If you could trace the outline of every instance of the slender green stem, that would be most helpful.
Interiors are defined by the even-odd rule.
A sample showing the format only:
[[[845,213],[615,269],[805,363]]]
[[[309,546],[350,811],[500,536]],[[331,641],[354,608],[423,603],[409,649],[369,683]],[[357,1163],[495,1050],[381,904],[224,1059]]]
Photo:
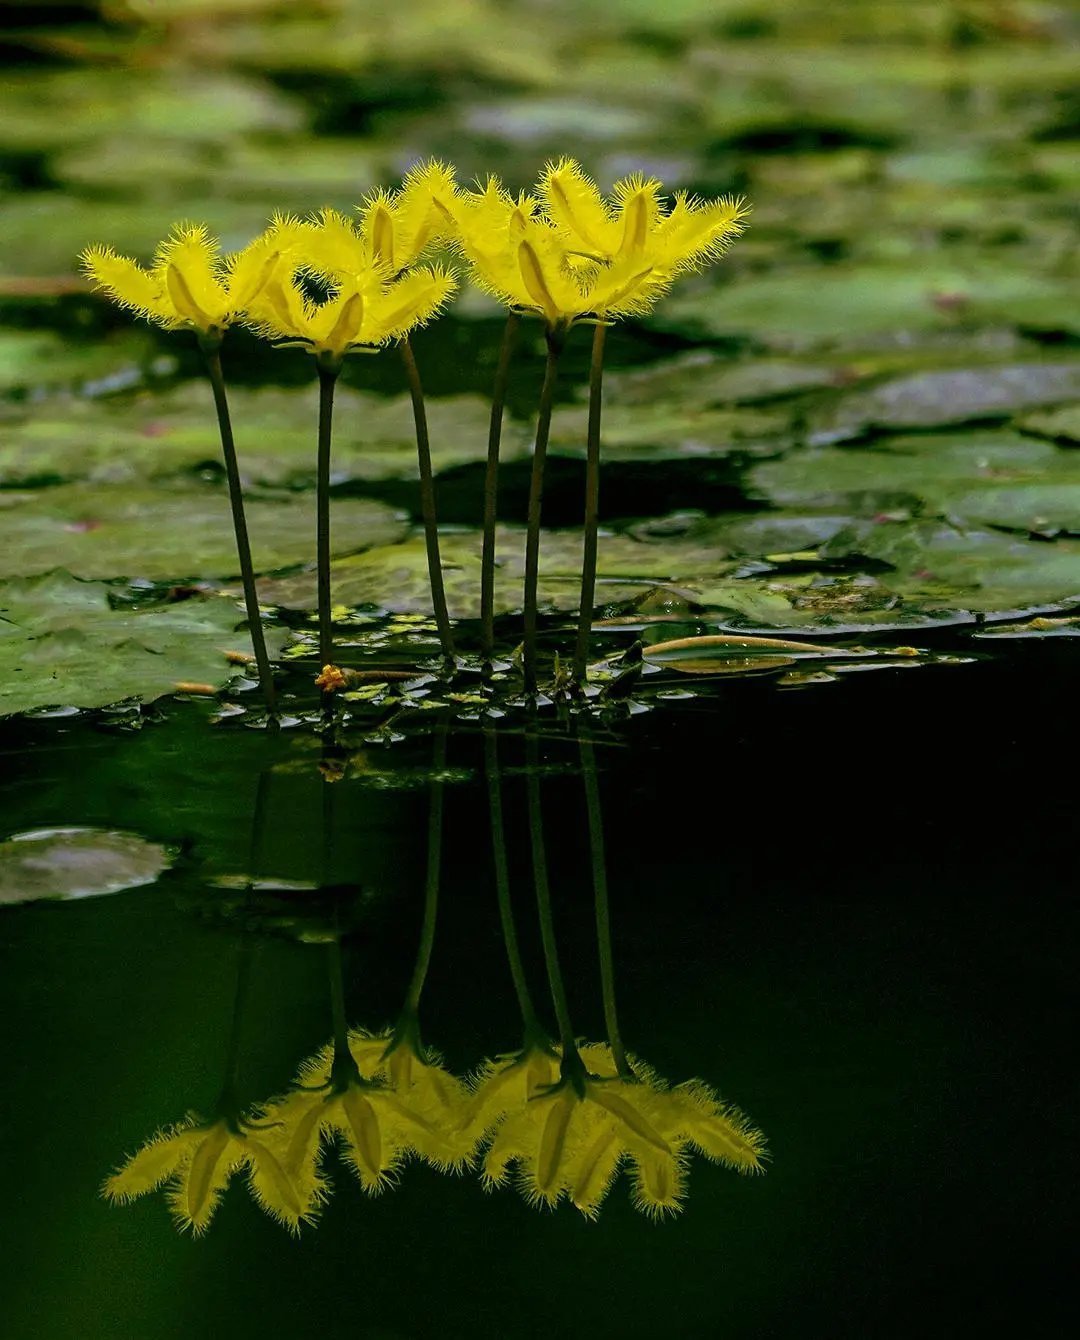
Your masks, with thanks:
[[[416,1017],[431,958],[434,943],[440,882],[444,800],[444,783],[442,775],[446,764],[447,742],[446,723],[439,724],[435,739],[433,754],[428,823],[428,837],[424,911],[419,945],[410,982],[403,1007],[403,1015]]]
[[[596,761],[592,741],[579,736],[579,747],[585,791],[594,895],[594,903],[605,1026],[618,1073],[625,1078],[633,1078],[633,1072],[627,1060],[619,1028],[616,1000],[602,810],[598,782]]]
[[[545,465],[559,361],[565,343],[566,329],[561,324],[547,328],[547,355],[544,380],[540,399],[529,494],[525,566],[524,603],[524,672],[526,692],[535,694],[537,687],[537,591],[539,571],[540,528]]]
[[[410,341],[406,338],[401,343],[400,348],[411,396],[416,436],[422,513],[430,584],[436,624],[444,657],[451,667],[454,662],[455,650],[442,573],[434,484],[428,429],[422,385]]]
[[[276,695],[260,615],[238,464],[219,349],[204,349],[204,357],[213,392],[226,471],[233,524],[241,573],[248,624],[261,686],[267,707],[272,711],[276,706]]]
[[[497,738],[493,729],[484,728],[485,772],[488,794],[494,870],[500,920],[510,972],[526,1035],[532,1035],[540,1031],[520,952],[512,904],[504,828]]]
[[[600,437],[604,349],[607,327],[602,321],[595,326],[590,367],[584,527],[584,544],[578,629],[572,677],[576,684],[582,684],[586,678],[595,595],[598,541],[598,516],[600,473]]]
[[[351,1056],[348,1044],[348,1029],[345,1008],[345,999],[343,975],[342,951],[339,938],[336,937],[327,943],[328,961],[335,1056],[339,1060]]]
[[[520,325],[520,316],[511,310],[505,325],[493,387],[484,490],[483,535],[481,579],[481,598],[482,650],[485,661],[490,663],[494,654],[495,531],[497,516],[498,473],[503,419],[510,365]]]
[[[527,734],[527,762],[526,775],[530,834],[534,881],[545,964],[564,1057],[576,1055],[575,1037],[570,1017],[568,1000],[559,960],[550,895],[540,798],[539,751],[535,733]]]
[[[316,491],[317,565],[317,588],[320,664],[324,666],[333,663],[333,638],[330,567],[331,544],[330,537],[330,470],[334,392],[341,365],[321,362],[318,366],[319,382],[319,407]]]
[[[248,997],[254,948],[252,940],[245,934],[238,945],[236,979],[223,1082],[217,1105],[217,1111],[229,1118],[235,1118],[239,1109],[238,1090],[240,1051],[243,1018]]]

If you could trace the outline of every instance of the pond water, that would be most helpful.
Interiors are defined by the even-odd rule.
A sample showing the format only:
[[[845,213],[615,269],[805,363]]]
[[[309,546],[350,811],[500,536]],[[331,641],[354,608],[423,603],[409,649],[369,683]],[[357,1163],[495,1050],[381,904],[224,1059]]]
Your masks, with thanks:
[[[619,1023],[626,1046],[673,1083],[698,1076],[751,1117],[768,1139],[767,1175],[748,1178],[695,1156],[681,1214],[657,1223],[634,1208],[625,1172],[591,1223],[569,1204],[538,1213],[511,1185],[485,1193],[475,1170],[452,1176],[414,1160],[380,1197],[366,1196],[336,1151],[326,1157],[335,1188],[317,1224],[294,1239],[258,1209],[237,1173],[203,1238],[178,1235],[162,1193],[114,1206],[98,1194],[103,1178],[152,1134],[192,1110],[211,1115],[234,1046],[240,1102],[253,1104],[281,1091],[332,1034],[333,944],[340,946],[348,1025],[383,1030],[400,1010],[421,936],[433,835],[441,843],[434,945],[421,1005],[422,1034],[458,1075],[520,1044],[521,1022],[500,927],[488,787],[496,755],[512,909],[527,980],[550,1030],[530,847],[529,736],[520,728],[427,734],[353,753],[344,776],[330,782],[308,735],[209,726],[199,705],[172,707],[142,731],[65,721],[33,722],[10,741],[23,766],[4,772],[3,808],[9,826],[115,828],[173,849],[175,862],[153,883],[109,895],[4,908],[5,1130],[18,1229],[4,1257],[9,1336],[251,1335],[288,1330],[345,1336],[656,1334],[753,1336],[967,1334],[1025,1321],[1030,1292],[1051,1286],[1065,1248],[1055,1225],[1064,1189],[1052,1173],[1071,1086],[1061,1048],[1072,985],[1073,799],[1052,770],[1072,749],[1073,656],[1042,650],[1033,659],[869,675],[790,693],[746,682],[636,718],[594,740]],[[533,736],[553,919],[574,1027],[592,1041],[604,1037],[590,835],[580,737],[551,719]]]
[[[64,6],[25,0],[0,19],[0,972],[2,1164],[10,1174],[0,1239],[0,1334],[6,1340],[200,1340],[204,1337],[800,1337],[1064,1336],[1075,916],[1075,703],[1080,626],[1080,295],[1076,210],[1080,18],[1068,3],[721,0],[421,0],[397,8],[361,0],[91,0]],[[134,322],[90,293],[74,258],[92,242],[146,259],[178,218],[204,219],[229,249],[243,247],[276,210],[344,209],[431,154],[456,163],[462,183],[497,172],[515,192],[567,153],[607,188],[637,170],[702,196],[746,195],[751,227],[722,261],[607,335],[598,595],[587,696],[568,697],[546,672],[572,644],[581,557],[589,331],[571,332],[556,397],[539,554],[543,695],[532,705],[519,692],[524,526],[544,346],[539,323],[525,322],[509,381],[500,478],[495,682],[479,675],[479,534],[489,401],[506,313],[472,289],[413,341],[427,396],[446,588],[464,665],[453,684],[439,683],[409,397],[398,358],[349,359],[339,384],[332,461],[333,591],[338,659],[360,673],[329,722],[319,708],[313,553],[316,390],[310,357],[231,331],[223,356],[282,720],[269,727],[251,680],[219,438],[194,340]]]

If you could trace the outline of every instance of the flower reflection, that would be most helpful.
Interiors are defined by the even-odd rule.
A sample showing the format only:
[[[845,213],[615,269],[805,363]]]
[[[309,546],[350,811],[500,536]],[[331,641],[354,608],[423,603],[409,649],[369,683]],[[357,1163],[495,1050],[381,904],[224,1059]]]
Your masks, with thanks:
[[[521,1084],[522,1070],[514,1097],[497,1115],[492,1103],[485,1108],[494,1119],[485,1133],[490,1137],[481,1168],[486,1186],[503,1186],[513,1179],[529,1203],[551,1207],[565,1197],[588,1218],[595,1218],[621,1167],[627,1165],[632,1175],[634,1205],[657,1218],[680,1209],[691,1149],[744,1173],[761,1172],[765,1138],[735,1109],[725,1105],[698,1079],[672,1088],[643,1062],[629,1057],[634,1076],[628,1079],[618,1074],[610,1046],[603,1044],[576,1045],[558,1067],[556,1077],[549,1083]],[[509,1076],[514,1066],[488,1073],[477,1088],[480,1093]]]
[[[461,1167],[466,1153],[451,1138],[452,1127],[440,1102],[433,1099],[433,1088],[416,1082],[398,1087],[389,1082],[378,1053],[372,1054],[370,1035],[356,1034],[350,1035],[346,1052],[331,1043],[302,1065],[294,1089],[268,1107],[268,1115],[281,1131],[284,1172],[297,1187],[309,1213],[324,1197],[329,1186],[321,1170],[328,1148],[337,1137],[344,1156],[365,1191],[374,1196],[393,1184],[397,1171],[412,1156],[419,1156],[441,1170]]]
[[[304,1198],[286,1171],[273,1144],[274,1129],[249,1117],[221,1116],[207,1123],[192,1114],[182,1123],[153,1137],[104,1184],[104,1195],[115,1203],[125,1203],[170,1183],[167,1200],[179,1225],[197,1236],[205,1232],[233,1175],[247,1168],[252,1195],[262,1209],[295,1233],[303,1222],[311,1222],[322,1198],[321,1186],[313,1184]]]

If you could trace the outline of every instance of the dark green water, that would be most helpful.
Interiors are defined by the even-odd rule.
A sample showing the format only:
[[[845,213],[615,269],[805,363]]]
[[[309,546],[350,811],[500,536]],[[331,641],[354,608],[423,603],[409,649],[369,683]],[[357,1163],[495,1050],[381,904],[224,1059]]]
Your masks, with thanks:
[[[318,1226],[293,1239],[259,1212],[237,1175],[204,1238],[179,1235],[159,1193],[118,1208],[98,1197],[100,1181],[157,1128],[212,1105],[222,1079],[241,944],[255,947],[240,1039],[243,1099],[277,1093],[330,1034],[325,945],[300,939],[325,933],[328,915],[304,916],[319,894],[293,895],[289,918],[223,913],[244,903],[210,881],[249,869],[255,789],[265,779],[257,874],[339,887],[348,1023],[380,1028],[394,1020],[413,961],[424,896],[431,738],[409,739],[328,785],[310,737],[207,726],[200,706],[170,706],[159,723],[136,733],[62,719],[7,728],[2,803],[6,830],[85,824],[124,829],[181,848],[176,866],[155,884],[111,896],[4,908],[0,914],[6,1047],[3,1128],[9,1178],[2,1284],[9,1339],[259,1336],[872,1336],[1065,1335],[1058,1285],[1066,1247],[1061,1152],[1074,1087],[1066,1051],[1075,886],[1072,793],[1055,769],[1073,753],[1074,656],[1041,644],[1034,655],[986,664],[854,677],[841,685],[790,692],[750,681],[634,720],[598,744],[620,1016],[627,1045],[673,1082],[700,1075],[765,1131],[772,1157],[765,1177],[745,1178],[697,1158],[682,1215],[656,1224],[634,1210],[623,1177],[592,1224],[569,1205],[538,1214],[511,1187],[484,1194],[474,1173],[452,1178],[415,1162],[381,1198],[365,1197],[344,1165],[331,1160],[336,1190]],[[422,1010],[425,1037],[458,1073],[515,1044],[520,1030],[495,907],[480,733],[449,735],[438,929]],[[584,793],[575,741],[555,720],[543,724],[541,795],[557,931],[575,1027],[590,1039],[602,1035]],[[543,983],[528,844],[523,734],[506,727],[498,739],[515,911],[532,984]]]

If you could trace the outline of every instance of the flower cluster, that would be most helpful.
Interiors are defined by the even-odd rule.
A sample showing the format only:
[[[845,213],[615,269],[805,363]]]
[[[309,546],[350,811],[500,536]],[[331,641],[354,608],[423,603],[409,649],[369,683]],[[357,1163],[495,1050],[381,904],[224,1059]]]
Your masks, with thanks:
[[[149,271],[105,246],[89,247],[80,258],[87,276],[116,303],[169,328],[188,327],[212,337],[239,321],[272,339],[301,343],[315,353],[340,357],[355,348],[379,346],[401,338],[439,313],[458,287],[454,275],[443,266],[419,263],[437,246],[448,247],[464,260],[470,281],[511,308],[536,314],[552,325],[587,318],[607,320],[646,313],[677,276],[717,259],[742,230],[747,207],[735,197],[705,202],[678,191],[668,206],[660,182],[636,174],[616,183],[608,200],[574,160],[565,158],[545,168],[534,192],[513,195],[493,176],[477,191],[458,186],[453,168],[433,160],[413,168],[397,191],[376,190],[359,205],[357,221],[329,208],[304,221],[282,215],[243,250],[225,256],[203,226],[180,224],[160,247]],[[324,291],[311,297],[310,280]]]
[[[487,1062],[468,1083],[451,1074],[433,1054],[406,1042],[354,1029],[345,1056],[329,1044],[303,1064],[290,1091],[248,1113],[220,1112],[209,1122],[194,1116],[151,1139],[104,1184],[106,1198],[121,1204],[164,1186],[177,1225],[198,1235],[206,1231],[232,1176],[245,1170],[256,1204],[292,1232],[316,1221],[333,1188],[327,1165],[334,1145],[366,1193],[376,1195],[393,1186],[405,1163],[418,1159],[445,1173],[478,1166],[483,1184],[490,1189],[514,1180],[528,1203],[543,1208],[565,1199],[592,1220],[622,1167],[630,1171],[634,1205],[654,1218],[680,1210],[693,1151],[742,1173],[760,1172],[766,1155],[763,1135],[698,1079],[670,1088],[646,1065],[632,1057],[633,1078],[620,1078],[607,1044],[584,1045],[569,1059],[556,1047],[537,1046]]]
[[[679,276],[720,257],[742,229],[747,207],[735,197],[704,201],[679,191],[668,201],[659,181],[636,174],[619,181],[607,199],[574,159],[565,158],[546,166],[533,192],[512,193],[494,176],[473,190],[458,185],[453,167],[433,160],[416,166],[396,190],[377,189],[362,202],[355,218],[327,208],[306,219],[277,215],[263,234],[236,253],[224,254],[202,225],[180,224],[160,247],[149,270],[103,246],[90,247],[80,258],[87,276],[117,303],[170,329],[196,332],[214,389],[248,616],[267,705],[274,711],[274,687],[265,647],[219,352],[226,331],[237,322],[279,345],[303,347],[314,356],[320,377],[317,482],[320,677],[324,700],[338,682],[332,652],[329,492],[334,383],[348,354],[398,344],[405,367],[415,415],[419,476],[433,610],[447,670],[457,663],[442,576],[432,463],[420,377],[409,335],[441,312],[458,289],[460,273],[509,309],[505,349],[494,391],[485,491],[481,605],[484,661],[493,661],[492,597],[495,556],[495,498],[505,381],[514,324],[522,315],[539,317],[547,337],[548,361],[537,419],[523,594],[525,688],[537,692],[537,581],[544,467],[559,355],[570,327],[582,322],[595,324],[587,463],[585,529],[578,639],[571,679],[579,688],[584,680],[595,588],[601,380],[604,330],[613,320],[646,314]]]

